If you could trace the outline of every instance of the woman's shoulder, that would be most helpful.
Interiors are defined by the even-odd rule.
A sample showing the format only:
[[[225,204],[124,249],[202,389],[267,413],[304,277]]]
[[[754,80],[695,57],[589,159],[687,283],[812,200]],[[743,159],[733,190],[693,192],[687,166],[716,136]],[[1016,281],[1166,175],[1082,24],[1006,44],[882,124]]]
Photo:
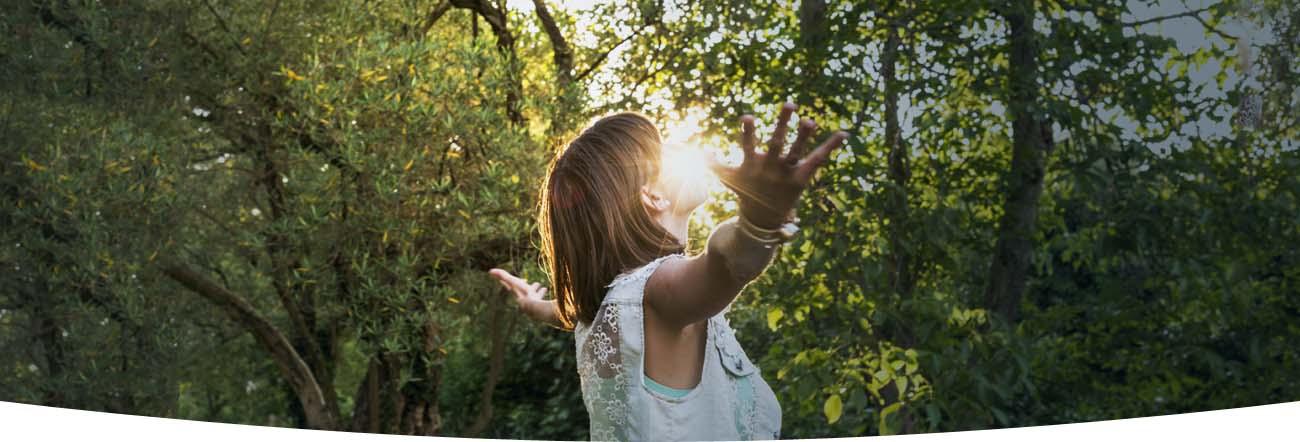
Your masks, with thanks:
[[[664,262],[671,259],[684,258],[687,256],[683,253],[676,253],[657,258],[641,266],[625,272],[615,277],[606,287],[611,288],[636,282],[643,282],[648,279],[657,267]]]
[[[625,272],[617,276],[606,286],[609,290],[603,303],[617,303],[623,301],[639,303],[643,293],[645,283],[657,268],[663,263],[669,260],[687,257],[684,253],[675,253],[657,258],[641,266]]]

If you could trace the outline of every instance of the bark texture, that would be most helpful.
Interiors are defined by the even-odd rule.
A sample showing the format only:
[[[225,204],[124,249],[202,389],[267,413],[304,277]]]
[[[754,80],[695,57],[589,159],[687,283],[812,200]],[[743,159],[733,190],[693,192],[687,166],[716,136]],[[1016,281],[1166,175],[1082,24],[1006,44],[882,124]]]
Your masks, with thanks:
[[[997,233],[997,238],[984,299],[985,306],[1009,322],[1018,320],[1020,303],[1025,290],[1033,247],[1033,237],[1048,158],[1052,145],[1049,125],[1043,120],[1038,77],[1038,44],[1033,25],[1036,15],[1035,0],[1020,0],[1008,6],[1004,13],[1009,29],[1008,108],[1011,114],[1013,131],[1011,168],[1005,178],[1007,197],[1003,205]]]

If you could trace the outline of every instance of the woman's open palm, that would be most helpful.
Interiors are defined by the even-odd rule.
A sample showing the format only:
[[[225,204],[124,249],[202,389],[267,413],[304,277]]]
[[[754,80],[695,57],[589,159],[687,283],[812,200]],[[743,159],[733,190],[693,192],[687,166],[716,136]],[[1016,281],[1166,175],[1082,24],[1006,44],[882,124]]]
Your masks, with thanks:
[[[548,290],[539,283],[530,283],[526,280],[513,275],[507,271],[499,268],[494,268],[489,271],[490,275],[497,279],[501,285],[514,294],[516,302],[522,307],[530,300],[541,301]]]
[[[782,107],[772,136],[767,142],[767,152],[756,152],[755,118],[751,115],[745,115],[740,118],[742,129],[740,143],[744,153],[743,163],[737,167],[725,166],[713,158],[709,167],[716,173],[723,184],[738,195],[741,215],[759,227],[770,228],[786,222],[791,216],[800,196],[809,185],[817,170],[826,163],[832,150],[841,145],[848,135],[845,131],[838,131],[809,154],[806,158],[802,156],[816,128],[816,124],[810,119],[802,119],[798,125],[796,139],[786,154],[781,154],[786,143],[787,125],[797,107],[792,103],[785,103]]]

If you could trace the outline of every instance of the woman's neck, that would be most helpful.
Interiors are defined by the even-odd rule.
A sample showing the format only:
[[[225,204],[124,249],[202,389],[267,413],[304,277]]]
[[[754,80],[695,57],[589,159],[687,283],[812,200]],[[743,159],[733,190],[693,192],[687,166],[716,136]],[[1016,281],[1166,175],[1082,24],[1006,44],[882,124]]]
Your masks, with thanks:
[[[660,215],[659,220],[660,224],[670,233],[680,240],[683,247],[687,246],[688,240],[688,236],[690,213],[678,214],[671,211],[666,211]]]

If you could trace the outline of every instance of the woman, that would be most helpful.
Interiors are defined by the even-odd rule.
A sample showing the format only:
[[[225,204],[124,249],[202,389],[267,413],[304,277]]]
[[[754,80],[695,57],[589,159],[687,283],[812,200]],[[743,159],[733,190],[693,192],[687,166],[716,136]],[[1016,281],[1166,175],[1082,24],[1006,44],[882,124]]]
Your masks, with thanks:
[[[738,197],[739,215],[716,226],[702,254],[684,256],[689,214],[708,198],[703,185],[680,182],[661,167],[662,149],[658,129],[641,114],[621,113],[600,119],[578,136],[553,160],[542,194],[540,217],[544,257],[557,298],[543,301],[546,289],[496,268],[489,272],[514,293],[520,309],[534,320],[574,331],[583,398],[591,418],[592,440],[766,439],[779,437],[781,413],[774,394],[739,345],[724,313],[743,287],[758,276],[771,261],[777,248],[794,233],[794,207],[816,172],[848,135],[840,131],[803,158],[816,124],[802,119],[789,153],[782,153],[794,104],[784,104],[765,152],[756,151],[755,120],[751,115],[741,117],[744,160],[739,167],[727,167],[710,158],[709,166]]]

